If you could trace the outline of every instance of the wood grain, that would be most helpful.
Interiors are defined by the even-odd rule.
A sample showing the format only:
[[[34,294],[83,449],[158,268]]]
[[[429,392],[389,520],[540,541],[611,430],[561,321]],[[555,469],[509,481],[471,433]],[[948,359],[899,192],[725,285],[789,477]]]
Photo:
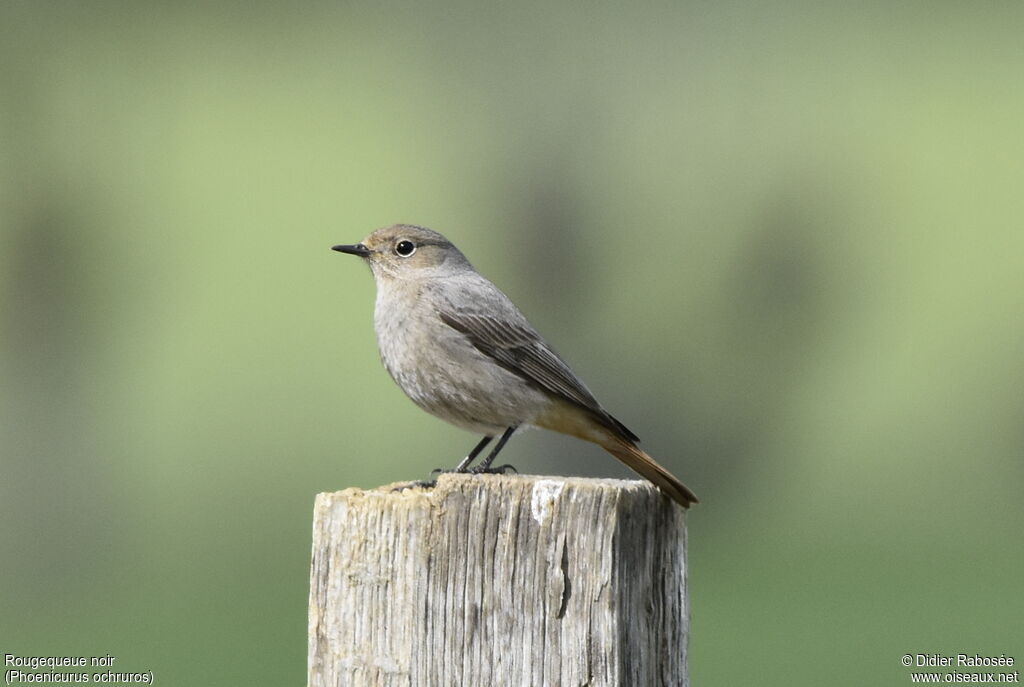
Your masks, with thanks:
[[[686,591],[686,513],[647,482],[597,479],[443,474],[435,488],[348,490],[316,496],[309,609],[309,686],[560,685],[586,686],[687,685],[688,601]]]

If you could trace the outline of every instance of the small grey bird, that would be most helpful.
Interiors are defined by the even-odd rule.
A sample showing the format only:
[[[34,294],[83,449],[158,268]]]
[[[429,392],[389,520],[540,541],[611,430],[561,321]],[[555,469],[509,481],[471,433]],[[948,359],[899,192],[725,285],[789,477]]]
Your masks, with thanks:
[[[384,366],[401,389],[422,409],[459,427],[485,436],[456,468],[455,472],[486,472],[515,430],[524,425],[538,426],[596,443],[685,507],[698,501],[692,491],[636,445],[639,438],[609,413],[504,293],[477,272],[463,254],[440,233],[414,225],[395,225],[374,231],[361,244],[333,246],[333,250],[362,257],[371,269],[377,287],[374,320],[379,349]],[[500,440],[479,467],[469,467],[496,435]]]

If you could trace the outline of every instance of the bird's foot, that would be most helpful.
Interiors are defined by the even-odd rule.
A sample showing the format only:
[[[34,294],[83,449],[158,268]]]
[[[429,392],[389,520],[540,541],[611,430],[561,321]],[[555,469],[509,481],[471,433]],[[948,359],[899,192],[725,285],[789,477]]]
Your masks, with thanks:
[[[505,465],[493,466],[478,466],[470,468],[466,471],[472,474],[496,474],[503,475],[513,473],[518,474],[518,470],[511,464],[503,464]]]
[[[430,471],[430,475],[436,475],[456,473],[464,473],[468,471],[464,469],[462,470],[455,468],[436,468]]]
[[[475,466],[462,469],[454,468],[450,469],[442,468],[436,468],[431,471],[431,475],[452,474],[507,474],[514,473],[518,474],[518,470],[511,464],[505,464],[498,466]]]
[[[416,480],[395,485],[391,489],[391,493],[406,491],[406,490],[418,488],[431,489],[436,486],[436,480]]]

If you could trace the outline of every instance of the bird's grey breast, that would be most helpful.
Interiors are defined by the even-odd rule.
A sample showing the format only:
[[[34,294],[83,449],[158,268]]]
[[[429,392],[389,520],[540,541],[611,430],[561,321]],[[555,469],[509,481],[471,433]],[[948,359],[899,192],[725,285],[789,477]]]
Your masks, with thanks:
[[[424,409],[458,426],[485,433],[494,433],[508,426],[528,422],[549,404],[545,395],[480,351],[466,334],[446,323],[440,313],[454,309],[474,311],[480,308],[490,310],[507,298],[491,284],[475,275],[466,279],[437,280],[420,282],[394,280],[378,284],[375,312],[375,326],[382,361],[393,379],[414,402]]]
[[[421,300],[421,289],[414,284],[395,280],[389,280],[378,284],[374,318],[379,350],[383,364],[399,386],[416,401],[424,393],[420,388],[426,385],[424,365],[438,356],[431,341],[437,333],[430,310]]]

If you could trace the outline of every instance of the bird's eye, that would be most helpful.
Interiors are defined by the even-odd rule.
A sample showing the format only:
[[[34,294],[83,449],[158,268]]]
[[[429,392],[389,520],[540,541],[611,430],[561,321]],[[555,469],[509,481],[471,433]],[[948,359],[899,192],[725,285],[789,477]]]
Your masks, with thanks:
[[[397,255],[404,257],[409,257],[415,252],[416,248],[415,244],[411,241],[407,240],[400,240],[395,245],[394,250]]]

